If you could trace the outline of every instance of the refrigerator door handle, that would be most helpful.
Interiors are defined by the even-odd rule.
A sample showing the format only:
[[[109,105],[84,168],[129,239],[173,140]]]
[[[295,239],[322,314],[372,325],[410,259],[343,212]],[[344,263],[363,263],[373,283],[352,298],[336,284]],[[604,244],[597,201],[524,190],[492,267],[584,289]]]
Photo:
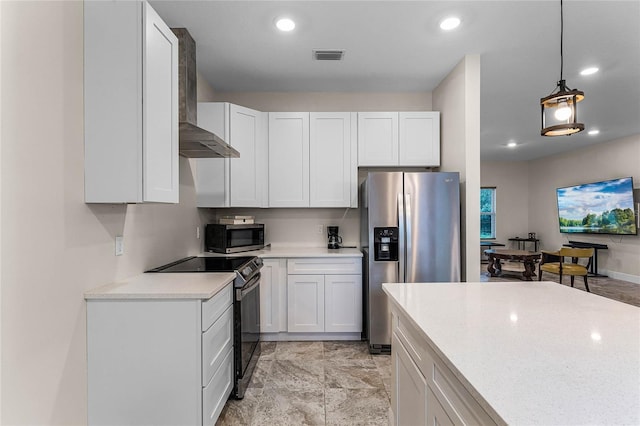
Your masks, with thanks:
[[[411,194],[406,193],[405,196],[405,205],[406,209],[405,214],[405,222],[406,220],[405,229],[406,229],[405,234],[404,244],[405,248],[405,276],[404,278],[410,282],[414,282],[415,278],[415,274],[413,270],[413,265],[412,261],[413,257],[411,254],[413,253],[412,243],[411,212]]]
[[[406,252],[405,241],[405,218],[404,199],[404,195],[401,193],[397,193],[397,208],[399,227],[399,256],[398,269],[399,267],[398,275],[400,284],[405,282],[405,258]]]

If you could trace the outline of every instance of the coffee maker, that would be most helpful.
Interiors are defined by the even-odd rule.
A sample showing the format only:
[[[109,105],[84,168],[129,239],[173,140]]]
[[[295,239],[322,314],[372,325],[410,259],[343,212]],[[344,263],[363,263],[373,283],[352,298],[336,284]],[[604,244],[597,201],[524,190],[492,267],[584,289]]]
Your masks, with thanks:
[[[342,238],[338,235],[338,231],[339,227],[337,226],[327,226],[328,248],[329,249],[339,249],[342,243]]]

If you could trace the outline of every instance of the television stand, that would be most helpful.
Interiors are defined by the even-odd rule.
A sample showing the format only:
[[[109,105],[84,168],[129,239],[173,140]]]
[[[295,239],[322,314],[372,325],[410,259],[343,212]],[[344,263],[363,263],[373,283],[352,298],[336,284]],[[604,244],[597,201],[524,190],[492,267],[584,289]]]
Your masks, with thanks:
[[[605,244],[601,244],[585,242],[573,241],[570,241],[562,246],[565,246],[575,248],[594,248],[594,258],[589,271],[589,276],[596,277],[607,277],[607,275],[603,275],[598,273],[598,250],[605,250],[609,247]]]

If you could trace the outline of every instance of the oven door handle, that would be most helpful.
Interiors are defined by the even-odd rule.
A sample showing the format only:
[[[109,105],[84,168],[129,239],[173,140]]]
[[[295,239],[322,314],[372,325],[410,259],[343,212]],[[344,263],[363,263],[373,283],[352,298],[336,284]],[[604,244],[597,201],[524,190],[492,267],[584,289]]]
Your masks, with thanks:
[[[245,296],[256,288],[260,283],[260,275],[258,274],[249,281],[243,288],[239,289],[236,290],[236,299],[238,300],[242,300]]]

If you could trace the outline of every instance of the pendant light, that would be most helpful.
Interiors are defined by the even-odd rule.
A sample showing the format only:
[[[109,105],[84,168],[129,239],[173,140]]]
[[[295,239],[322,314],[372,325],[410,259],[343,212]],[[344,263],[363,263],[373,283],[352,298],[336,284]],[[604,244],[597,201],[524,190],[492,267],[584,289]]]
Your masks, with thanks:
[[[577,122],[577,103],[584,99],[584,92],[574,89],[568,88],[563,76],[563,0],[560,0],[560,15],[561,19],[560,56],[561,61],[560,72],[560,79],[557,83],[556,90],[546,97],[540,99],[541,111],[541,136],[553,136],[570,135],[584,130],[584,124]]]

